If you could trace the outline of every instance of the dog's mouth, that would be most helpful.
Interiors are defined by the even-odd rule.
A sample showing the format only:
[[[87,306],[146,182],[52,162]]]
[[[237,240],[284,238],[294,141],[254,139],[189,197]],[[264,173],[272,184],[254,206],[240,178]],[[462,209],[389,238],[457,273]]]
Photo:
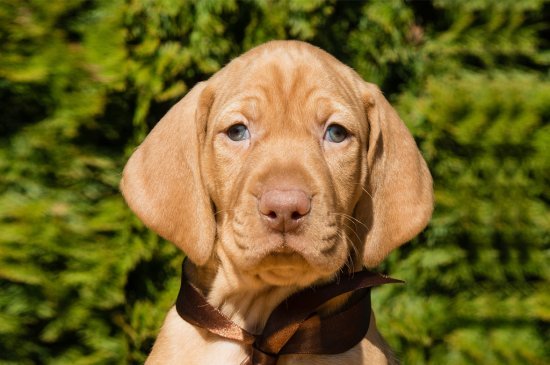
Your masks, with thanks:
[[[244,235],[238,221],[232,222],[233,234],[227,235],[225,239],[226,251],[242,272],[272,286],[294,286],[305,287],[326,278],[330,278],[345,265],[349,252],[348,243],[345,239],[345,234],[336,223],[315,228],[306,226],[304,230],[296,232],[279,232],[256,230],[255,234]]]
[[[283,240],[281,244],[274,249],[272,250],[272,254],[279,255],[289,255],[298,253],[296,251],[296,250],[288,246],[286,240]]]
[[[295,237],[295,240],[290,240],[286,238],[280,240],[278,245],[271,247],[258,256],[256,260],[248,260],[249,267],[244,270],[256,278],[269,285],[276,286],[290,286],[305,287],[324,279],[331,278],[344,262],[336,263],[340,261],[338,257],[332,257],[323,255],[318,252],[314,253],[310,250],[303,247],[310,247],[315,244],[304,237]],[[339,246],[336,242],[334,246]]]

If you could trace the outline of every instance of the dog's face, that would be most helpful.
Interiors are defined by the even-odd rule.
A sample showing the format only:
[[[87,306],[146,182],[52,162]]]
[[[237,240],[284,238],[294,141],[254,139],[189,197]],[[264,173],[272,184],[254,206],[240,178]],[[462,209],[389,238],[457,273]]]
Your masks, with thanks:
[[[234,70],[213,82],[233,85],[233,92],[218,102],[215,86],[207,86],[210,100],[203,114],[207,119],[202,162],[202,169],[209,194],[218,213],[217,219],[219,242],[241,270],[273,285],[308,284],[322,276],[331,275],[344,265],[354,245],[348,238],[347,224],[354,224],[352,217],[353,210],[361,194],[361,176],[365,175],[363,149],[367,128],[363,103],[352,97],[348,97],[332,79],[338,76],[309,57],[292,51],[279,49],[273,51],[277,57],[253,56],[250,64],[244,60],[244,65],[230,65]]]
[[[373,86],[364,82],[351,70],[321,50],[301,42],[272,42],[251,51],[232,62],[205,83],[197,86],[164,118],[134,154],[125,169],[122,190],[130,206],[147,225],[183,248],[191,259],[200,265],[215,253],[229,259],[240,272],[270,285],[308,285],[317,280],[331,276],[347,264],[362,262],[375,266],[390,250],[408,240],[424,227],[431,213],[432,203],[431,177],[409,133],[379,91]]]

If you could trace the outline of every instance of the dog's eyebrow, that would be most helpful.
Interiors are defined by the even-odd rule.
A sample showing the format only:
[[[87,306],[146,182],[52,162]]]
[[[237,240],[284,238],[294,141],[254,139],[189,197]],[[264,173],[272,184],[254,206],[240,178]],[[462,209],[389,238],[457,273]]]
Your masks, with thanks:
[[[334,100],[334,98],[326,96],[318,96],[314,102],[316,106],[316,119],[321,123],[325,123],[332,115],[337,114],[349,115],[352,109],[348,104],[343,102],[339,100]]]
[[[227,117],[231,115],[239,114],[243,115],[246,119],[251,120],[256,120],[260,117],[259,113],[259,109],[257,106],[261,98],[257,95],[245,94],[239,97],[227,104],[217,115],[216,119]]]

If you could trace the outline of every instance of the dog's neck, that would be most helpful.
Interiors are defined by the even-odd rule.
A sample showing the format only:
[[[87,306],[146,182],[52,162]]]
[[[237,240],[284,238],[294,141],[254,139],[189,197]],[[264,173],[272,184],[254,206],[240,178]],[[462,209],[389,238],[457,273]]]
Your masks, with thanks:
[[[302,288],[298,286],[277,286],[269,285],[260,280],[242,273],[238,271],[227,257],[216,257],[203,266],[198,266],[191,264],[186,267],[186,274],[191,282],[207,296],[208,302],[236,324],[251,333],[261,333],[267,320],[274,309],[285,299]],[[336,311],[343,306],[351,294],[344,294],[332,299],[319,308],[319,314],[323,316]],[[219,255],[224,255],[222,251]]]

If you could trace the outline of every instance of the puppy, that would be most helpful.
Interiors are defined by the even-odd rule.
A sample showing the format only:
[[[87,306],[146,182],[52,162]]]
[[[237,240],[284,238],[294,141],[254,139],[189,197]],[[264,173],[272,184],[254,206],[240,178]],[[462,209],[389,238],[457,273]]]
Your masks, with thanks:
[[[191,262],[186,268],[187,277],[207,298],[210,303],[238,325],[254,334],[260,332],[273,309],[292,293],[309,286],[334,280],[344,271],[376,266],[394,249],[412,238],[426,226],[433,210],[433,191],[430,173],[410,133],[377,87],[362,80],[358,74],[319,48],[299,41],[273,41],[255,48],[235,59],[206,81],[198,84],[168,112],[131,156],[124,170],[121,189],[129,206],[147,226],[183,250]],[[186,322],[173,309],[169,312],[146,364],[215,364],[240,365],[248,355],[241,344],[221,338]],[[349,351],[335,355],[286,355],[279,358],[278,364],[384,364],[394,362],[372,320],[366,337]],[[350,296],[343,295],[326,303],[319,311],[323,315],[337,311]]]

